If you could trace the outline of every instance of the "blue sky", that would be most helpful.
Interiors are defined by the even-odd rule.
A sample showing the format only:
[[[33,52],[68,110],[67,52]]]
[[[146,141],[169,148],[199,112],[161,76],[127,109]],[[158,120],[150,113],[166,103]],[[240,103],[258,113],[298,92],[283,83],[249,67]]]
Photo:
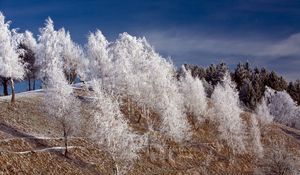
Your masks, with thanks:
[[[248,60],[254,66],[264,66],[277,72],[290,80],[300,78],[300,0],[221,0],[217,1],[185,0],[134,0],[130,1],[112,0],[106,1],[92,0],[0,0],[0,9],[12,23],[12,27],[18,28],[22,31],[26,29],[30,30],[37,35],[40,27],[44,25],[44,21],[49,15],[54,21],[56,28],[64,27],[71,32],[72,38],[80,44],[85,44],[88,32],[100,29],[110,41],[117,38],[119,33],[126,32],[133,35],[146,37],[159,53],[166,57],[170,57],[177,66],[185,63],[198,64],[203,66],[224,61],[232,67],[239,62]]]

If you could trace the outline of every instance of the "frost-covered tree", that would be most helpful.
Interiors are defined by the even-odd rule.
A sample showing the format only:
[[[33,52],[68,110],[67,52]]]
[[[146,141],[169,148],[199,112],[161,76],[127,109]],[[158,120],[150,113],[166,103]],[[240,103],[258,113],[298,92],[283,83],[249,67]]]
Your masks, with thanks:
[[[90,73],[91,77],[100,78],[106,90],[112,91],[120,96],[120,98],[126,101],[129,114],[131,110],[131,101],[133,101],[139,105],[145,111],[151,110],[158,113],[161,116],[162,120],[161,130],[177,140],[182,140],[187,137],[189,128],[183,111],[182,95],[180,94],[175,75],[175,69],[172,63],[164,59],[158,54],[154,50],[144,38],[137,38],[125,33],[121,34],[119,39],[113,43],[109,43],[99,30],[94,33],[90,34],[87,46],[87,54],[90,60]]]
[[[201,80],[197,78],[193,78],[190,72],[183,67],[182,68],[183,74],[180,78],[179,87],[180,85],[180,92],[182,92],[184,105],[188,114],[191,114],[196,117],[199,122],[203,122],[204,116],[207,110],[207,104],[205,90],[204,88]]]
[[[21,43],[25,44],[25,45],[33,51],[35,52],[37,48],[36,49],[37,45],[37,42],[33,35],[33,33],[27,30],[24,32],[24,33]]]
[[[93,127],[91,127],[93,131],[93,137],[97,143],[107,151],[111,156],[115,164],[115,168],[116,174],[125,174],[132,164],[134,160],[138,158],[138,151],[145,146],[146,141],[146,137],[142,135],[135,134],[130,128],[127,123],[122,113],[121,113],[119,104],[116,98],[109,94],[104,91],[102,84],[98,81],[94,80],[90,83],[93,89],[93,94],[92,96],[94,109],[92,113],[94,118]]]
[[[289,94],[284,91],[276,91],[268,87],[265,93],[265,98],[266,98],[268,102],[268,106],[270,113],[270,114],[274,116],[274,120],[276,121],[293,127],[300,128],[300,108],[293,100],[290,96]]]
[[[252,149],[254,150],[252,150],[258,157],[262,157],[263,155],[263,146],[261,142],[261,132],[259,127],[257,118],[256,117],[258,116],[252,115],[251,114],[250,120],[251,128],[250,132],[252,136]]]
[[[77,44],[72,41],[71,37],[69,32],[67,32],[63,29],[62,29],[58,31],[58,37],[62,47],[61,54],[63,64],[63,68],[64,72],[69,84],[70,84],[74,83],[78,75],[83,78],[83,72],[82,72],[85,67],[86,61],[84,57],[83,49]]]
[[[78,74],[82,74],[85,62],[85,60],[83,57],[83,51],[80,46],[79,46],[72,41],[69,33],[64,30],[63,28],[57,31],[54,28],[53,22],[50,18],[46,20],[45,28],[40,29],[40,35],[38,40],[39,42],[38,47],[37,58],[37,63],[40,67],[40,70],[39,74],[42,79],[47,79],[46,75],[48,71],[56,67],[62,68],[65,75],[69,83],[73,83]]]
[[[245,146],[243,141],[244,139],[245,127],[240,115],[242,111],[240,108],[238,93],[233,82],[232,82],[230,77],[227,73],[224,77],[223,81],[215,87],[215,89],[211,97],[213,103],[215,115],[213,118],[214,121],[218,123],[218,131],[219,129],[221,139],[225,140],[232,149],[237,152],[241,152],[245,151]]]
[[[268,107],[267,103],[267,99],[264,97],[261,102],[256,109],[256,113],[262,124],[265,125],[271,123],[274,119],[274,115],[273,117],[270,113],[270,109]]]
[[[136,38],[124,32],[117,41],[110,45],[109,50],[109,57],[113,63],[113,68],[110,74],[109,83],[114,87],[115,91],[125,98],[133,100],[140,106],[154,111],[160,115],[162,120],[161,127],[161,131],[164,132],[178,141],[181,141],[188,138],[189,134],[189,126],[187,122],[182,101],[183,96],[179,93],[179,89],[177,83],[174,65],[157,54],[154,50],[144,38]]]
[[[5,18],[3,14],[0,12],[0,75],[2,78],[4,83],[2,84],[6,85],[8,80],[9,81],[10,81],[12,89],[12,95],[11,102],[15,102],[14,79],[20,80],[23,79],[25,72],[26,72],[23,64],[17,52],[17,49],[14,43],[15,43],[12,31],[9,30],[9,22],[5,22]],[[5,92],[5,96],[6,94],[8,92]]]
[[[106,39],[105,37],[100,30],[98,30],[94,33],[90,33],[90,34],[88,38],[88,42],[86,46],[87,50],[87,55],[89,59],[89,76],[92,78],[100,78],[98,77],[104,78],[108,76],[107,74],[110,73],[112,66],[112,62],[108,54],[108,47],[109,43]]]
[[[38,66],[35,64],[36,56],[37,43],[35,38],[34,38],[32,33],[29,31],[25,31],[18,47],[18,48],[23,50],[22,54],[19,55],[26,64],[27,73],[26,71],[26,77],[28,81],[28,90],[30,91],[31,89],[35,90],[35,84],[36,74],[38,70]],[[33,80],[33,87],[31,84],[31,80]]]
[[[227,65],[224,63],[222,62],[216,65],[212,64],[208,67],[206,68],[196,65],[194,65],[184,64],[184,68],[189,71],[191,72],[191,74],[194,78],[197,77],[202,80],[208,97],[210,97],[215,86],[220,82],[221,82],[227,71],[228,73],[229,69]],[[183,72],[183,71],[181,68],[178,72],[178,76],[180,77]]]
[[[69,86],[64,73],[62,57],[62,50],[63,48],[60,41],[58,32],[54,30],[53,21],[49,18],[46,22],[46,26],[41,30],[41,34],[39,38],[38,54],[37,54],[40,67],[40,75],[42,78],[44,86],[46,93],[44,99],[44,106],[50,118],[55,120],[59,122],[62,129],[64,138],[65,146],[65,156],[67,156],[68,136],[71,132],[75,130],[80,120],[80,103],[74,95],[73,92],[73,88]]]
[[[68,137],[72,134],[79,130],[81,118],[80,117],[80,101],[76,97],[73,92],[73,88],[68,84],[65,78],[63,73],[58,74],[54,72],[48,72],[48,78],[46,83],[47,85],[45,91],[45,95],[43,101],[43,109],[45,109],[48,115],[49,119],[50,119],[58,123],[63,134],[64,139],[65,149],[64,155],[67,157],[68,151]]]
[[[61,72],[63,65],[61,54],[62,50],[62,46],[59,41],[58,32],[54,30],[54,28],[53,21],[49,18],[48,18],[45,23],[45,27],[40,29],[40,34],[38,38],[39,44],[38,43],[37,54],[37,65],[40,66],[39,75],[40,78],[42,79],[43,83],[47,83],[49,74],[51,74],[57,72],[57,74],[61,74],[63,72]],[[62,75],[58,75],[58,77],[60,76]]]

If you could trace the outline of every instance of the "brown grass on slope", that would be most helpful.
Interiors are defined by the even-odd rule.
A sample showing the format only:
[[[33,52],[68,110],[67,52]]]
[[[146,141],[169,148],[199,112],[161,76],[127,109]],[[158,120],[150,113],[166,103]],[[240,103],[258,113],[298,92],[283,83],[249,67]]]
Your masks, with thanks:
[[[108,153],[103,152],[101,148],[89,140],[90,133],[84,131],[88,130],[90,119],[89,106],[87,102],[82,109],[86,123],[74,137],[70,141],[69,145],[75,147],[70,149],[70,155],[68,159],[64,157],[61,149],[48,149],[50,148],[63,146],[62,133],[58,123],[49,120],[41,106],[42,93],[37,95],[17,97],[17,103],[12,107],[7,100],[0,99],[0,174],[110,174],[114,173],[113,169],[114,165]],[[218,140],[218,133],[216,124],[208,120],[200,125],[194,126],[193,135],[191,140],[182,144],[178,144],[158,132],[151,133],[149,137],[150,138],[149,145],[140,152],[140,159],[135,161],[134,167],[127,173],[136,175],[145,174],[250,174],[263,172],[270,164],[265,164],[265,156],[262,160],[250,151],[244,154],[234,154],[224,141]],[[299,139],[297,140],[297,131],[277,124],[272,124],[263,129],[262,140],[265,150],[265,154],[270,154],[274,140],[282,140],[285,144],[284,148],[290,153],[296,154],[300,147]],[[140,134],[148,131],[148,123],[146,117],[142,115],[141,109],[132,102],[129,104],[125,101],[122,111],[133,129]],[[159,117],[152,111],[148,117],[153,121],[154,128],[159,128]],[[251,113],[243,113],[243,118],[248,121]],[[191,124],[196,124],[191,115],[189,118]],[[50,138],[39,137],[37,136],[46,136]],[[248,146],[251,147],[250,140]]]

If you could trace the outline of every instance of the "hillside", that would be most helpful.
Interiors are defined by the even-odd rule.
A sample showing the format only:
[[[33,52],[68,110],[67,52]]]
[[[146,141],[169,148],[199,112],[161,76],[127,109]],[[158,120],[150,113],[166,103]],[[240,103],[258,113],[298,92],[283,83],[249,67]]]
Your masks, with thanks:
[[[115,170],[114,162],[110,155],[92,141],[91,135],[85,127],[89,127],[89,103],[85,100],[84,96],[87,92],[77,90],[77,93],[84,103],[81,112],[86,119],[86,125],[80,127],[76,133],[69,138],[69,154],[68,158],[63,156],[64,147],[62,133],[60,126],[55,120],[49,120],[41,104],[45,91],[41,90],[17,94],[17,101],[13,106],[9,102],[9,97],[0,97],[0,174],[114,174]],[[192,140],[179,144],[162,135],[155,136],[153,142],[139,152],[139,159],[134,161],[133,165],[126,174],[236,174],[253,174],[273,166],[278,168],[280,164],[270,163],[279,157],[285,161],[290,160],[289,156],[285,157],[275,154],[275,157],[270,157],[279,145],[281,151],[286,149],[287,155],[296,155],[295,153],[300,150],[300,131],[278,124],[271,124],[262,129],[262,141],[264,148],[265,158],[260,158],[252,152],[241,154],[233,153],[226,143],[217,138],[218,132],[213,123],[206,121],[198,126],[193,125],[193,131]],[[135,108],[133,115],[129,115],[125,108],[122,110],[127,118],[127,121],[136,132],[145,132],[147,129],[145,122],[142,117],[138,122],[136,119],[139,114],[138,108]],[[241,117],[247,122],[251,114],[244,112]],[[276,144],[275,141],[284,142],[284,145]],[[251,147],[250,140],[247,147]],[[155,114],[151,117],[155,118]]]

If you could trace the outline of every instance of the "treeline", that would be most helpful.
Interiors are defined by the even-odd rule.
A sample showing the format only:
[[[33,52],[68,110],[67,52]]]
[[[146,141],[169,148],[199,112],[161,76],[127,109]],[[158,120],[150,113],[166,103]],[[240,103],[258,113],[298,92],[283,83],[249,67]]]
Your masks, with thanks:
[[[50,31],[54,31],[54,27],[50,19],[48,27],[40,30],[41,34],[45,33],[45,38],[39,37],[37,41],[31,32],[27,31],[23,33],[18,33],[15,29],[9,30],[9,24],[5,23],[4,16],[1,17],[0,27],[4,32],[0,33],[3,39],[3,49],[0,50],[0,56],[4,58],[1,63],[0,78],[1,85],[3,86],[3,95],[8,95],[8,85],[15,80],[20,80],[24,79],[28,81],[28,90],[35,90],[35,80],[39,79],[45,82],[45,76],[40,76],[47,72],[45,66],[49,62],[56,65],[56,58],[61,59],[61,65],[64,74],[69,84],[73,84],[78,77],[91,79],[92,72],[98,69],[96,65],[102,65],[101,70],[97,76],[102,77],[107,76],[104,69],[108,69],[106,65],[109,59],[106,52],[112,52],[111,49],[107,51],[98,46],[97,42],[103,41],[105,46],[109,44],[108,40],[104,42],[101,32],[96,32],[89,36],[89,43],[82,47],[72,41],[70,33],[64,30],[63,28],[57,31],[57,35],[53,36],[47,35]],[[300,79],[289,83],[281,76],[277,75],[274,71],[270,71],[264,68],[252,68],[247,61],[246,63],[239,63],[235,69],[230,73],[231,79],[235,82],[239,95],[240,100],[244,107],[254,110],[261,101],[267,86],[277,91],[286,91],[297,104],[300,105]],[[193,77],[196,77],[202,80],[205,88],[206,94],[210,97],[213,92],[215,86],[222,81],[225,74],[230,71],[226,63],[220,63],[216,65],[212,64],[206,68],[200,66],[187,64],[183,65],[185,69],[190,71]],[[48,58],[45,50],[50,50],[51,46],[58,54],[53,54]],[[55,44],[45,47],[41,43],[45,40],[52,40]],[[182,68],[177,71],[178,79],[185,74]],[[89,59],[94,57],[102,57],[95,59]],[[16,59],[8,59],[16,56]],[[51,62],[52,57],[55,58],[52,63]],[[100,62],[101,58],[105,61]]]
[[[277,91],[286,91],[299,106],[300,102],[300,80],[292,81],[288,83],[283,77],[277,74],[273,71],[270,71],[264,68],[260,68],[256,67],[253,69],[248,62],[244,63],[239,63],[235,69],[230,73],[232,80],[236,83],[236,87],[239,93],[240,100],[244,106],[252,110],[256,109],[257,105],[261,102],[267,87],[269,87]],[[230,72],[230,71],[226,63],[220,63],[216,65],[212,64],[206,68],[201,66],[188,64],[184,64],[183,67],[191,72],[192,76],[204,80],[204,84],[208,95],[212,93],[214,88],[223,78],[227,71]],[[182,67],[178,72],[178,77],[182,76],[183,71]]]

